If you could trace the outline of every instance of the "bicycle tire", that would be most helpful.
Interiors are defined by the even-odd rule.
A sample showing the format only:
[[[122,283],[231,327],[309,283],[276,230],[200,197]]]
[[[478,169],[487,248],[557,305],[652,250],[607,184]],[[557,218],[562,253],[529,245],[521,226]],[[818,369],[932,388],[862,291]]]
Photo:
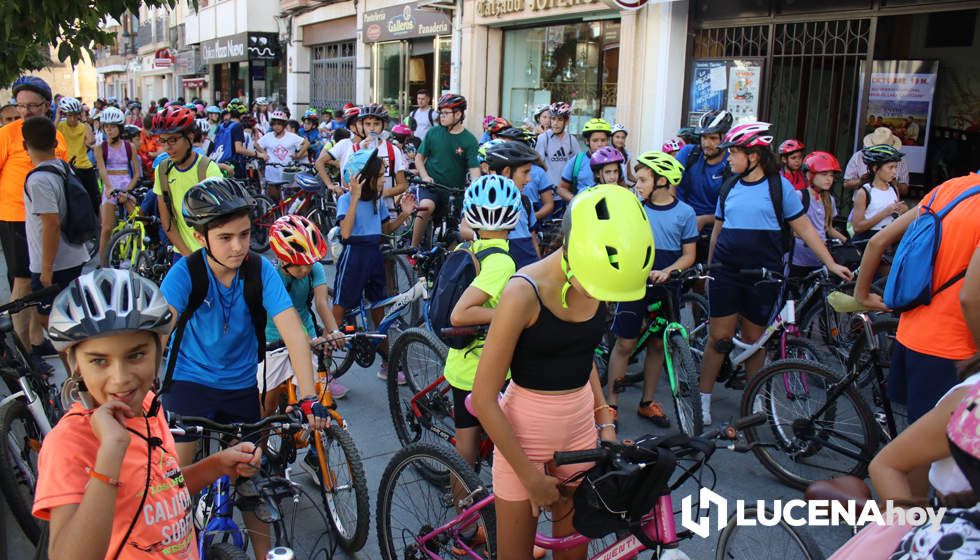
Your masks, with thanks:
[[[668,338],[668,346],[667,351],[670,357],[674,377],[677,384],[677,392],[672,397],[677,428],[686,434],[693,437],[701,434],[703,430],[702,406],[699,387],[699,370],[695,368],[690,348],[686,339],[678,332],[673,332]]]
[[[252,557],[243,550],[230,543],[223,542],[212,544],[206,551],[203,560],[251,560]]]
[[[606,389],[608,382],[608,366],[615,343],[616,337],[607,331],[604,335],[599,345],[593,355],[593,361],[596,367],[601,386]],[[621,380],[621,385],[633,385],[642,382],[644,378],[644,372],[642,368],[638,371],[629,372],[629,366],[638,362],[643,364],[642,354],[646,351],[645,348],[638,350],[632,360],[631,358],[627,365],[627,370]]]
[[[824,557],[815,541],[806,533],[798,531],[782,519],[774,526],[739,526],[737,515],[733,514],[720,534],[716,551],[716,560],[823,560]],[[766,538],[755,540],[744,553],[735,549],[734,539],[756,528],[761,529]],[[745,519],[757,519],[758,508],[753,506],[744,508]],[[777,526],[787,533],[787,540],[777,539],[774,531]],[[761,548],[768,546],[772,553],[767,556]],[[765,516],[769,519],[774,519],[774,514],[770,512]]]
[[[421,441],[438,441],[444,439],[428,429],[424,424],[436,422],[433,418],[424,419],[416,418],[408,402],[423,389],[436,380],[442,374],[449,349],[429,331],[422,328],[411,328],[406,330],[395,340],[390,352],[387,388],[389,408],[396,434],[403,447]],[[423,407],[424,412],[440,411],[445,414],[440,418],[444,425],[446,420],[452,418],[452,397],[437,390],[430,393]],[[429,360],[437,360],[432,369],[423,372],[413,365],[411,354],[413,344],[417,345],[427,353]],[[403,371],[406,381],[405,385],[399,387],[395,371]],[[456,427],[447,425],[445,429],[454,431]]]
[[[250,239],[250,249],[255,252],[262,253],[269,249],[269,228],[274,220],[280,216],[269,213],[275,206],[274,202],[268,197],[264,195],[260,195],[253,197],[255,204],[250,214],[253,222]]]
[[[709,310],[707,298],[695,292],[689,292],[681,295],[677,320],[686,328],[688,335],[688,345],[691,351],[693,363],[696,369],[700,370],[700,365],[708,335]]]
[[[887,420],[887,413],[884,407],[884,399],[890,399],[889,395],[878,386],[875,378],[874,367],[880,368],[882,377],[887,383],[890,367],[891,345],[895,342],[899,319],[891,316],[881,316],[872,320],[871,327],[873,335],[878,339],[879,348],[877,364],[871,364],[871,357],[866,353],[867,341],[862,331],[856,338],[846,361],[847,372],[858,371],[858,377],[856,383],[859,392],[872,409],[875,419],[881,427],[884,441],[889,441],[895,437],[909,425],[906,405],[890,400],[890,406],[897,433],[890,433]]]
[[[397,451],[387,465],[379,484],[376,510],[379,548],[382,556],[385,560],[408,557],[414,545],[414,538],[418,533],[427,532],[448,522],[456,515],[456,505],[459,501],[452,493],[467,495],[473,504],[490,494],[471,467],[451,448],[444,444],[417,443]],[[434,507],[427,510],[424,505],[418,509],[437,516],[441,508],[446,518],[441,522],[426,523],[411,529],[411,543],[405,541],[405,531],[393,531],[392,517],[396,491],[399,485],[400,476],[410,470],[416,472],[435,469],[411,463],[433,461],[441,464],[440,470],[447,474],[438,482],[428,480],[418,485],[420,489],[431,489],[441,492]],[[496,559],[496,538],[494,507],[492,503],[477,512],[478,523],[482,524],[486,542],[485,558]],[[433,541],[427,542],[427,550],[442,545],[446,553],[442,557],[450,558],[449,543]],[[459,485],[454,492],[453,482]]]
[[[834,372],[839,377],[843,377],[844,373],[843,368],[827,349],[806,338],[790,335],[786,336],[786,358],[780,356],[780,337],[774,335],[767,344],[767,365],[782,359],[794,359],[813,362]]]
[[[11,513],[27,538],[36,546],[42,533],[41,522],[32,515],[35,488],[38,474],[37,459],[43,436],[26,404],[18,398],[9,402],[0,408],[0,434],[4,434],[0,448],[0,488],[5,498]],[[24,426],[23,434],[15,433],[15,425],[19,422],[23,422]]]
[[[802,491],[812,482],[846,474],[864,478],[869,463],[879,445],[879,432],[867,405],[852,385],[846,385],[831,371],[814,362],[798,360],[781,360],[771,364],[756,374],[744,391],[740,408],[742,417],[761,411],[767,415],[767,425],[748,428],[744,432],[754,454],[761,464],[780,481],[791,487]],[[820,389],[840,391],[820,418],[810,418],[810,411],[822,408],[827,399],[817,402],[816,393]],[[787,391],[786,400],[801,411],[785,410],[773,398],[791,385],[795,391],[791,396]],[[790,467],[779,461],[789,458],[790,464],[808,468],[807,474],[791,472]],[[837,425],[848,427],[853,421],[859,426],[859,431],[841,434]],[[859,458],[851,458],[828,447],[828,443],[842,447]],[[825,458],[821,453],[826,450],[832,453],[825,466],[816,464],[814,457]],[[840,467],[836,463],[843,459],[852,461],[853,465]],[[804,373],[806,377],[790,378],[795,373]],[[808,406],[810,410],[802,410],[802,406]]]
[[[399,255],[385,254],[385,261],[391,262],[391,269],[394,276],[391,294],[393,295],[402,293],[412,288],[417,281],[417,275],[414,269],[409,263],[407,257],[403,255]],[[423,300],[419,299],[409,304],[402,316],[404,323],[411,327],[417,326],[421,326],[423,322],[423,315],[422,310]]]
[[[319,484],[324,506],[329,515],[330,522],[343,549],[349,552],[360,550],[365,545],[368,536],[370,519],[370,509],[368,487],[362,459],[353,439],[347,431],[336,425],[331,425],[322,435],[323,448],[327,456],[326,462],[332,474],[338,469],[333,468],[331,442],[338,442],[344,463],[337,463],[337,466],[345,465],[349,480],[348,486],[353,492],[354,517],[353,524],[341,519],[342,515],[335,497],[340,494],[335,490],[345,485],[338,486],[336,474],[331,485],[335,488],[334,492],[329,492],[323,480]]]
[[[336,209],[333,203],[329,203],[325,206],[326,212],[315,204],[308,210],[305,216],[320,230],[321,234],[325,237],[333,227],[336,221]]]
[[[140,238],[138,229],[132,227],[128,227],[115,232],[110,238],[100,261],[100,266],[104,268],[114,268],[126,270],[135,270],[136,257],[143,249],[143,240]],[[130,243],[136,243],[137,247],[134,248]],[[132,259],[128,255],[135,255]]]

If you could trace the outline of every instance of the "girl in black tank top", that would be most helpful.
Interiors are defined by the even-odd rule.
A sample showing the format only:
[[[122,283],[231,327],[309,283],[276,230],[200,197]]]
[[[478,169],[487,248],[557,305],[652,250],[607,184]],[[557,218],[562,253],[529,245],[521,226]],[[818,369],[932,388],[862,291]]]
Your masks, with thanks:
[[[585,190],[574,199],[567,212],[564,227],[566,234],[565,248],[521,270],[505,287],[488,333],[472,390],[472,404],[482,426],[495,443],[493,474],[498,523],[497,540],[499,558],[530,558],[540,509],[551,510],[554,536],[572,535],[572,499],[559,497],[559,484],[587,466],[573,465],[545,470],[555,451],[595,448],[598,438],[616,440],[613,411],[606,403],[591,357],[605,329],[606,304],[601,302],[637,299],[643,295],[653,256],[652,237],[645,213],[632,192],[617,186],[601,186]],[[566,554],[563,558],[586,558],[586,546]],[[503,398],[497,402],[509,369],[512,379]]]

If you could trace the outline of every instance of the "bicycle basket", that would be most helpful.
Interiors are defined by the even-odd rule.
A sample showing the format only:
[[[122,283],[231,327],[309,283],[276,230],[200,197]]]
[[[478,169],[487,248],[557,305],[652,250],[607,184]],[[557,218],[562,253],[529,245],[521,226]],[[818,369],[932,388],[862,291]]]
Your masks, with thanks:
[[[607,464],[599,464],[586,471],[574,495],[574,506],[573,525],[576,531],[590,538],[601,538],[622,529],[630,529],[635,534],[640,533],[640,520],[652,509],[658,497],[669,492],[668,482],[677,462],[670,451],[662,448],[654,450],[635,447],[631,450],[646,456],[634,458],[646,463],[644,467],[636,466],[630,470],[613,468]]]

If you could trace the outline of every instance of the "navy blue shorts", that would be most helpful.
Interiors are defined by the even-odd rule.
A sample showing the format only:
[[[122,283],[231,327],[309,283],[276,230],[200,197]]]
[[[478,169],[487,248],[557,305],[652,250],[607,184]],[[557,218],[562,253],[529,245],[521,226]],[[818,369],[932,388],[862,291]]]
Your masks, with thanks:
[[[516,269],[520,269],[525,266],[537,262],[539,259],[537,252],[536,252],[531,238],[521,238],[517,239],[508,239],[509,253],[515,263]]]
[[[759,283],[758,278],[745,277],[736,270],[721,268],[710,272],[712,279],[708,283],[709,316],[714,318],[738,315],[759,326],[767,325],[778,295],[779,285],[772,283]]]
[[[648,307],[657,302],[666,302],[671,295],[665,287],[659,286],[648,287],[645,299],[629,302],[617,303],[614,309],[614,317],[611,332],[620,338],[629,339],[638,339],[649,314]]]
[[[343,251],[338,261],[334,289],[334,303],[348,310],[361,306],[362,297],[372,303],[382,300],[386,293],[386,276],[384,266],[384,259],[378,244],[365,245],[356,243],[344,245]]]
[[[261,413],[259,391],[257,387],[234,390],[217,389],[188,381],[174,381],[168,392],[162,395],[164,410],[183,416],[195,416],[207,418],[219,423],[230,423],[234,422],[253,423],[261,419]],[[189,442],[199,440],[197,436],[174,436],[175,442]],[[253,438],[246,438],[256,442],[260,437],[257,435]]]
[[[909,425],[936,406],[946,392],[958,383],[955,361],[920,353],[906,347],[895,339],[892,343],[892,352],[888,378],[888,395],[892,400],[906,405]]]
[[[80,276],[84,265],[71,268],[53,272],[52,277],[52,283],[64,288],[74,280]],[[57,295],[56,293],[41,300],[38,309],[38,314],[44,316],[50,315],[53,303]],[[35,273],[31,273],[31,290],[36,292],[44,288],[40,280],[40,274]]]

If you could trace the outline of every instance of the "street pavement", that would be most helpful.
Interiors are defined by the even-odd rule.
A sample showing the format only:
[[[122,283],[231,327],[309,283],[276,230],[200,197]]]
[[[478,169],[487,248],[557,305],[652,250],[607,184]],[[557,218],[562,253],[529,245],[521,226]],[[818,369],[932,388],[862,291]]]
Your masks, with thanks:
[[[384,382],[376,377],[378,366],[377,362],[373,367],[365,369],[355,365],[341,380],[350,390],[346,397],[338,403],[343,414],[350,424],[350,429],[363,461],[371,494],[371,529],[367,544],[362,550],[352,555],[340,552],[337,558],[373,559],[380,558],[375,523],[376,490],[388,460],[400,447],[390,416]],[[759,464],[751,453],[741,454],[722,449],[714,454],[710,463],[715,472],[714,476],[706,472],[702,481],[730,500],[746,499],[754,506],[757,499],[800,499],[799,493],[780,484]],[[637,385],[626,390],[620,398],[620,438],[635,438],[646,434],[666,433],[635,414],[641,388]],[[776,559],[793,560],[774,533],[778,528],[759,527],[752,530],[758,544],[757,552],[752,555],[752,560]],[[740,394],[720,386],[716,390],[712,409],[715,426],[736,416]],[[829,555],[851,535],[847,528],[804,528],[811,538],[817,542],[825,555]],[[695,537],[680,544],[680,549],[692,559],[714,558],[719,532],[713,525],[708,539]],[[32,558],[33,549],[22,535],[15,521],[5,512],[4,525],[8,539],[10,559]],[[673,495],[674,511],[679,512],[683,496],[690,493],[696,497],[697,487],[693,482],[689,482]],[[671,408],[663,380],[657,397],[667,411]],[[323,530],[311,525],[310,516],[299,521],[300,528],[309,524],[310,533]],[[0,301],[7,301],[8,290],[4,282],[0,282]],[[62,375],[64,370],[59,360],[51,360]],[[327,266],[328,278],[332,282],[334,268]],[[680,513],[674,516],[680,530]],[[729,505],[730,512],[734,511],[734,504]]]

